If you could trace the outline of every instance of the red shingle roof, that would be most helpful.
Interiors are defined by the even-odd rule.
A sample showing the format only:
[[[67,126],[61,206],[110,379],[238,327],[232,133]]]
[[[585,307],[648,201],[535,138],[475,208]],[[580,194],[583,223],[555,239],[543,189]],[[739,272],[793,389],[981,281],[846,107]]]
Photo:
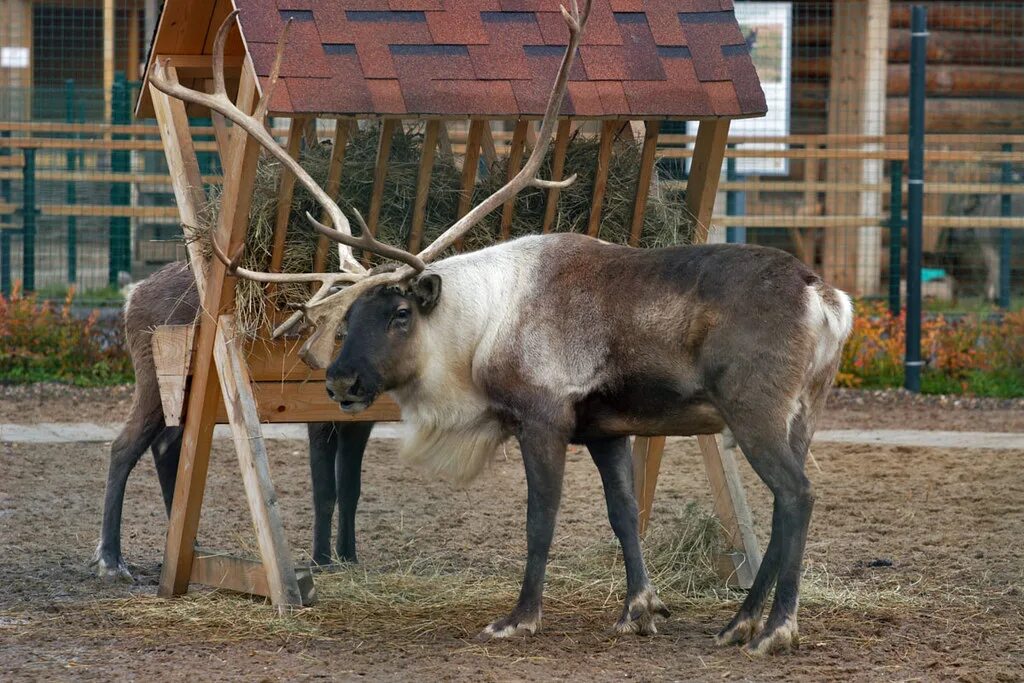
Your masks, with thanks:
[[[556,0],[275,0],[236,0],[243,35],[259,75],[265,79],[271,70],[277,37],[289,17],[293,21],[278,89],[288,92],[275,97],[277,113],[388,114],[509,117],[541,115],[568,35]],[[765,114],[765,99],[729,0],[594,0],[562,114],[590,117],[733,117]]]

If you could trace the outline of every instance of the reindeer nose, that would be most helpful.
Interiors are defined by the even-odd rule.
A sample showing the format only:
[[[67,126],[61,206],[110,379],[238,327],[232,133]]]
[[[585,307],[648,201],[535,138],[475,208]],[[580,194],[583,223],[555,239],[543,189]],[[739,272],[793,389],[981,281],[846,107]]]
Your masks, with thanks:
[[[365,387],[357,375],[328,377],[326,384],[326,389],[329,399],[340,402],[362,400],[365,396]]]

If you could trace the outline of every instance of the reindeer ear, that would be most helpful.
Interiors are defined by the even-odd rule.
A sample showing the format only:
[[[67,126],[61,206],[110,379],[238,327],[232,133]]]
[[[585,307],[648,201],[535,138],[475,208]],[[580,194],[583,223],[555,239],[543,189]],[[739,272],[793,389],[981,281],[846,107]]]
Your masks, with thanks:
[[[441,292],[441,277],[436,274],[427,274],[416,278],[411,284],[411,293],[423,314],[429,313],[436,305],[439,299]]]

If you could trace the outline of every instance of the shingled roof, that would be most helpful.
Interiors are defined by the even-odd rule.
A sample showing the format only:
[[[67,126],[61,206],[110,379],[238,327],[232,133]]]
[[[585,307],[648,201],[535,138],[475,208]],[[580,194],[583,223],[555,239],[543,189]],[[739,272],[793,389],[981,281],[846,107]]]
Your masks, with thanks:
[[[242,36],[261,81],[270,73],[278,37],[287,19],[293,20],[279,84],[270,109],[280,114],[314,114],[508,117],[541,115],[568,35],[556,0],[236,0]],[[591,15],[571,78],[563,114],[583,117],[670,118],[748,117],[766,113],[765,98],[729,0],[593,0]]]

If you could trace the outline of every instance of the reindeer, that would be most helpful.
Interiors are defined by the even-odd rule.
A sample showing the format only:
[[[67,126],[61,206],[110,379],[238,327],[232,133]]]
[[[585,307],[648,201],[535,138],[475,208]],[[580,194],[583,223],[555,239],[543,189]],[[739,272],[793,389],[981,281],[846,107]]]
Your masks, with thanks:
[[[91,563],[100,578],[133,581],[121,553],[120,532],[124,496],[128,476],[148,447],[152,451],[168,517],[171,508],[184,428],[165,425],[151,346],[151,333],[157,326],[165,324],[191,324],[196,320],[200,304],[192,272],[185,262],[177,262],[166,266],[135,286],[125,306],[126,335],[136,379],[133,401],[125,427],[112,444],[106,487],[101,538]],[[357,562],[354,522],[360,492],[362,459],[373,422],[334,422],[307,424],[310,446],[310,465],[313,488],[314,514],[312,560],[315,565],[326,565],[332,562],[330,543],[333,511],[338,507],[338,533],[335,551],[340,561]]]
[[[346,413],[359,413],[385,391],[396,399],[412,434],[403,446],[404,457],[464,483],[478,474],[503,440],[514,436],[520,445],[527,478],[527,564],[519,598],[511,613],[485,626],[482,638],[503,638],[540,628],[544,575],[560,502],[567,445],[586,444],[602,478],[610,523],[623,551],[627,584],[626,603],[614,629],[623,633],[653,634],[668,612],[650,582],[641,553],[631,468],[630,435],[710,435],[729,428],[749,462],[775,496],[771,537],[753,585],[736,615],[717,636],[718,644],[743,644],[756,655],[786,649],[798,644],[797,611],[800,568],[814,496],[803,465],[852,321],[851,300],[789,254],[769,248],[724,244],[644,250],[612,245],[573,233],[530,236],[469,253],[439,258],[482,218],[527,186],[547,188],[568,185],[536,178],[562,103],[570,70],[590,8],[561,8],[570,36],[529,160],[513,179],[466,214],[418,255],[377,242],[355,211],[361,234],[355,236],[345,215],[264,128],[265,105],[250,116],[233,105],[223,86],[223,48],[233,15],[220,27],[214,47],[215,92],[201,93],[168,81],[158,69],[149,81],[164,93],[217,111],[253,137],[292,171],[324,207],[331,228],[306,215],[316,230],[342,245],[400,262],[396,267],[368,272],[349,254],[341,260],[348,275],[317,273],[290,275],[256,272],[239,267],[241,252],[229,257],[215,244],[215,253],[235,275],[259,281],[321,282],[320,289],[277,333],[305,318],[316,329],[302,348],[302,358],[313,367],[327,367],[326,392]],[[263,99],[268,101],[275,86],[288,30],[286,25]],[[760,617],[772,586],[776,597],[763,628]],[[336,332],[346,333],[339,354],[332,359]]]

